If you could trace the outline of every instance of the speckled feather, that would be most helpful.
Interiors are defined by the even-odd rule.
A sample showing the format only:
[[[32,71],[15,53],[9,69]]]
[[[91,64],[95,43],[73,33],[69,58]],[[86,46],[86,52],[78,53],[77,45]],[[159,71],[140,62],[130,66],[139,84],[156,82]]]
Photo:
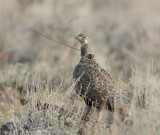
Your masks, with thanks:
[[[81,58],[79,63],[75,68],[73,74],[74,81],[75,80],[79,79],[76,85],[75,84],[75,89],[78,94],[83,97],[87,105],[93,105],[97,107],[100,107],[103,102],[110,102],[110,110],[113,109],[113,101],[110,100],[112,96],[113,97],[117,97],[116,94],[117,92],[115,88],[115,84],[109,73],[102,68],[98,65],[94,58],[88,58],[89,54],[82,57]],[[120,102],[118,98],[118,101],[116,98],[117,102]]]

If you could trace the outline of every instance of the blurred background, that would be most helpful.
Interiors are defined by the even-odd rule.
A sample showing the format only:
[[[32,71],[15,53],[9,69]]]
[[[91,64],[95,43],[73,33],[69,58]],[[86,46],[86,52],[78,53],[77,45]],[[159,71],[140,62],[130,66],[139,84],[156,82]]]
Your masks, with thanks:
[[[36,76],[45,83],[52,83],[52,87],[56,87],[63,82],[63,90],[72,83],[72,73],[74,68],[79,61],[80,57],[80,52],[60,45],[42,37],[34,33],[27,28],[30,27],[52,38],[80,49],[80,44],[73,38],[80,33],[84,33],[88,35],[90,39],[93,52],[98,63],[105,69],[110,70],[115,81],[122,72],[122,77],[125,81],[130,77],[131,71],[135,66],[142,70],[150,63],[153,63],[156,73],[160,72],[160,66],[159,62],[160,56],[160,1],[156,0],[98,0],[75,0],[60,1],[58,0],[4,0],[0,0],[0,78],[0,84],[10,86],[14,88],[18,88],[21,92],[23,90],[26,83],[33,82],[34,79],[32,75]]]
[[[72,116],[76,116],[71,119],[73,123],[69,128],[59,124],[59,113],[57,109],[51,110],[49,109],[44,121],[53,123],[57,121],[57,126],[53,127],[52,131],[63,132],[67,132],[75,135],[79,129],[79,117],[84,107],[84,102],[76,93],[73,89],[73,81],[72,77],[73,71],[80,58],[80,52],[51,41],[35,33],[28,29],[30,27],[39,32],[54,39],[79,49],[80,45],[74,38],[80,33],[85,33],[90,38],[92,51],[99,65],[109,72],[115,81],[119,91],[122,91],[122,98],[124,97],[125,104],[130,110],[128,120],[131,120],[130,124],[123,125],[123,129],[129,133],[121,133],[115,130],[117,134],[139,134],[143,135],[160,134],[160,123],[158,119],[160,119],[160,77],[159,79],[160,66],[159,62],[160,58],[160,0],[62,0],[0,0],[0,126],[7,122],[13,121],[18,123],[17,129],[22,128],[22,125],[32,118],[32,120],[42,118],[43,110],[37,110],[38,106],[45,104],[49,104],[62,107],[69,112],[74,106],[78,111]],[[34,134],[39,134],[38,129]],[[118,126],[120,130],[122,126]],[[105,120],[104,118],[104,123],[107,124]]]

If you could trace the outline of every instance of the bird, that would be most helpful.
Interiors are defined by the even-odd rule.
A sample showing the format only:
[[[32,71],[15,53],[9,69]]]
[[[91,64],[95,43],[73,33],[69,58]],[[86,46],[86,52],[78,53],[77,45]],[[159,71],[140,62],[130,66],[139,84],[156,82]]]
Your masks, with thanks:
[[[96,107],[98,111],[98,115],[96,121],[99,122],[102,118],[102,113],[104,109],[105,109],[112,112],[116,111],[121,114],[125,116],[125,109],[123,103],[121,99],[120,92],[117,91],[115,84],[110,74],[99,65],[96,61],[95,56],[91,51],[89,38],[84,34],[80,34],[74,38],[79,41],[81,45],[80,49],[81,53],[81,57],[79,62],[76,66],[73,72],[73,79],[75,82],[75,86],[74,88],[77,93],[83,98],[86,104],[86,111],[82,117],[81,120],[85,121],[85,122],[89,120],[90,114],[91,111],[93,107]]]

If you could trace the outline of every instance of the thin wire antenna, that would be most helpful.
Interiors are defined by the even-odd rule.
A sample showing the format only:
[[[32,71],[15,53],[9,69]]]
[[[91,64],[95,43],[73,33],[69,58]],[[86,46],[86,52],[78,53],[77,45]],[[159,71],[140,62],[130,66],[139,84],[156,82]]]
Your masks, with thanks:
[[[65,46],[69,47],[78,51],[81,51],[78,49],[63,43],[59,41],[57,41],[45,35],[44,35],[37,31],[29,27],[28,29],[35,33],[37,33],[37,34],[42,36],[52,41],[60,44]]]

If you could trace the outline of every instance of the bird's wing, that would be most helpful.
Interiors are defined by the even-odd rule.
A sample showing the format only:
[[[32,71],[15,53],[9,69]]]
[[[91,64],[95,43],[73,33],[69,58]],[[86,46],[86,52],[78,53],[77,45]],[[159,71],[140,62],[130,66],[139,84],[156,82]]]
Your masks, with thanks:
[[[85,67],[86,65],[85,71],[86,69],[86,74],[89,74],[90,76],[90,87],[91,91],[95,91],[101,95],[102,95],[102,97],[106,98],[115,91],[115,84],[109,73],[99,66],[94,59],[92,60],[86,60],[86,64]]]

